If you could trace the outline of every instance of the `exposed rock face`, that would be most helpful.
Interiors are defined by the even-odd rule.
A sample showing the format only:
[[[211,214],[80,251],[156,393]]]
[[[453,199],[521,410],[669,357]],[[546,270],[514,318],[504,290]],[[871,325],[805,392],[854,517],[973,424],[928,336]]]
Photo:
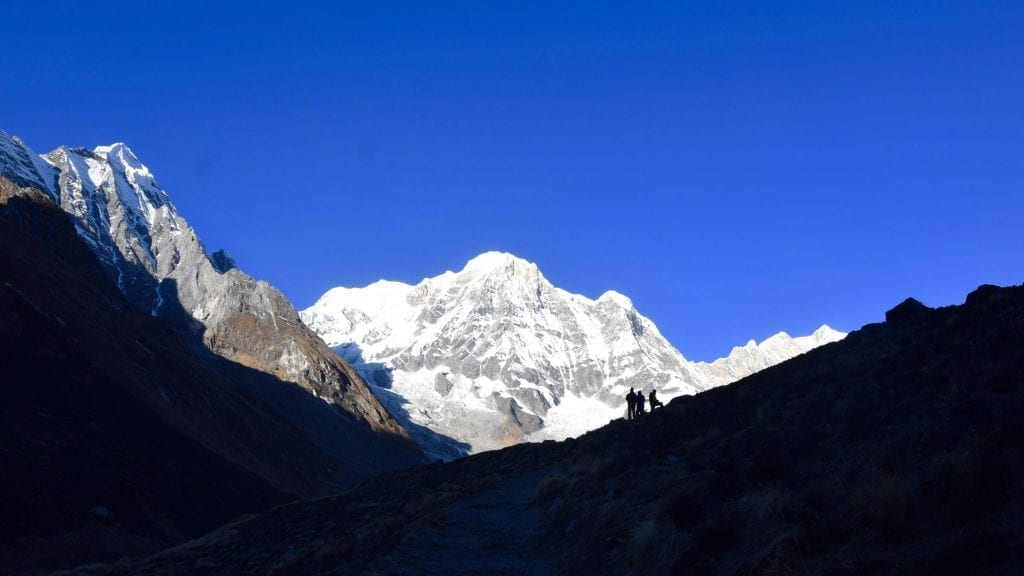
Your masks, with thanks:
[[[47,194],[71,216],[80,236],[85,240],[126,297],[141,309],[166,319],[202,341],[210,350],[224,357],[294,383],[342,409],[377,431],[408,439],[408,433],[388,413],[352,369],[330,352],[315,334],[302,325],[294,308],[280,292],[265,282],[258,282],[228,264],[230,258],[219,258],[215,266],[195,232],[178,213],[152,174],[123,143],[89,149],[63,147],[39,158],[20,141],[0,131],[0,173],[16,185],[28,185]]]
[[[609,291],[595,301],[554,287],[533,264],[505,253],[486,253],[470,261],[462,271],[427,279],[415,286],[385,280],[360,289],[334,288],[302,314],[303,320],[371,381],[393,393],[382,397],[412,406],[409,421],[471,445],[472,450],[490,449],[527,439],[562,438],[579,434],[623,415],[628,389],[657,390],[664,400],[727,383],[844,335],[825,327],[810,337],[794,339],[785,334],[736,350],[730,357],[710,365],[688,362],[633,305],[626,296]]]

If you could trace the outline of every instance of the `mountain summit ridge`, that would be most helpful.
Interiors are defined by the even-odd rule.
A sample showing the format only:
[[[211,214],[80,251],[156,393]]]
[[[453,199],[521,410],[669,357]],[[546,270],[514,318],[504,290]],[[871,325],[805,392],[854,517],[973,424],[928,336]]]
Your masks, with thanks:
[[[508,270],[514,274],[517,266],[522,270],[537,270],[537,266],[530,262],[511,253],[502,251],[486,251],[469,260],[462,269],[462,273],[472,271],[485,273],[496,271],[500,269]]]

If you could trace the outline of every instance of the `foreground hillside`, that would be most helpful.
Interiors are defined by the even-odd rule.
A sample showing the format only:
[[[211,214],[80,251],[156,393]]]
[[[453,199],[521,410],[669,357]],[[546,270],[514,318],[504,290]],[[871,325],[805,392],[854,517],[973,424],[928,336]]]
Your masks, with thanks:
[[[962,306],[931,310],[911,299],[890,311],[884,324],[868,325],[844,339],[728,386],[680,399],[638,423],[618,421],[576,440],[517,446],[456,461],[383,474],[340,497],[283,506],[222,528],[198,540],[141,561],[79,569],[78,573],[147,574],[851,574],[1011,574],[1024,572],[1024,481],[1024,387],[1024,288],[981,287]]]

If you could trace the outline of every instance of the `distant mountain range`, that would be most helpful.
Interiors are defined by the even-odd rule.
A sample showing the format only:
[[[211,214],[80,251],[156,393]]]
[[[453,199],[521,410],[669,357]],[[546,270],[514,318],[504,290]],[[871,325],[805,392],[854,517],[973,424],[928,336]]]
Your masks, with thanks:
[[[362,373],[391,411],[403,419],[431,455],[446,458],[530,440],[576,436],[624,415],[626,393],[632,388],[644,391],[657,390],[663,400],[724,385],[846,335],[824,326],[809,336],[794,339],[782,332],[760,343],[735,348],[729,356],[710,363],[689,362],[661,335],[654,323],[639,313],[628,297],[609,290],[595,301],[554,287],[534,264],[506,253],[489,252],[470,260],[460,272],[448,272],[413,285],[383,280],[363,288],[333,288],[300,314],[306,324]]]

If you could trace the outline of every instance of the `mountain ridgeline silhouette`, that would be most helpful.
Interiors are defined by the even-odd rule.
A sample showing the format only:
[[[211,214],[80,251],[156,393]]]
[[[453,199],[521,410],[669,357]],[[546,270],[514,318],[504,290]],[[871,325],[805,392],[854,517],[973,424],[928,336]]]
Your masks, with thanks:
[[[282,506],[146,560],[113,568],[111,574],[211,574],[243,570],[281,574],[839,574],[1012,574],[1024,572],[1024,494],[1024,369],[1024,287],[983,286],[969,295],[963,305],[932,309],[912,300],[890,310],[884,323],[867,325],[847,337],[729,385],[681,398],[635,422],[619,420],[574,440],[520,445],[447,463],[385,473],[346,494],[324,500]]]

